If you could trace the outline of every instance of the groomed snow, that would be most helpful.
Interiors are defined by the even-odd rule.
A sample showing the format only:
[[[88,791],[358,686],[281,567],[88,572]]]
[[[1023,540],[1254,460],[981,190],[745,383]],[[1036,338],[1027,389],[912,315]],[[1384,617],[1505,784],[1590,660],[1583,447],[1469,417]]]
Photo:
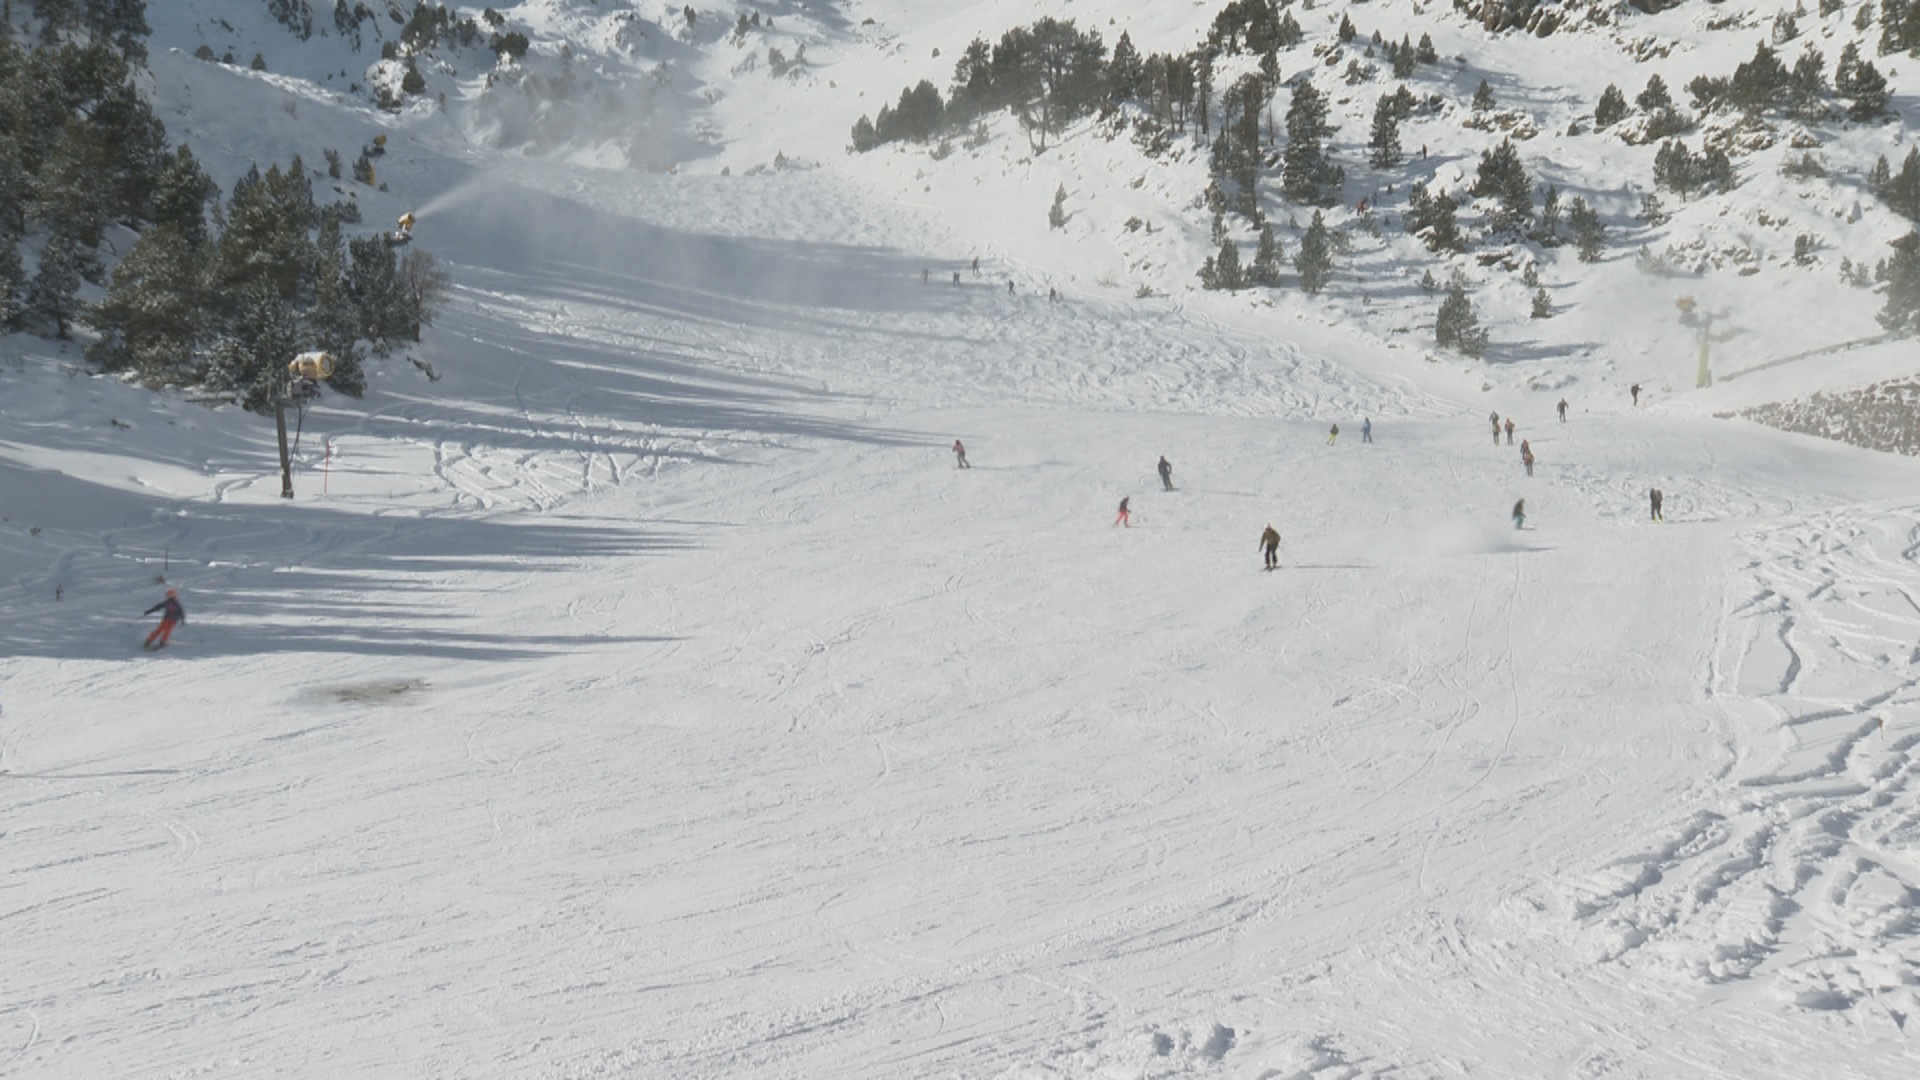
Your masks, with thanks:
[[[1920,789],[1918,465],[1712,415],[1904,363],[1893,345],[1691,389],[1692,350],[1482,366],[1391,347],[1307,303],[1094,289],[1104,255],[969,242],[969,229],[1003,211],[991,189],[955,209],[898,200],[860,162],[742,175],[601,170],[472,150],[435,117],[399,121],[366,228],[421,207],[420,238],[453,272],[453,297],[412,357],[379,363],[366,399],[325,398],[301,423],[295,500],[280,500],[270,422],[98,378],[41,342],[0,368],[0,1076],[1020,1077],[1907,1077],[1920,1063],[1905,1024],[1920,1011]],[[220,167],[359,145],[375,121],[318,93],[287,111],[266,81],[155,50],[155,85],[184,130],[221,131]],[[178,586],[190,618],[167,651],[141,656],[142,609]],[[1513,415],[1540,459],[1533,478],[1488,434],[1487,412]],[[1632,318],[1641,296],[1593,292],[1591,326]],[[1269,521],[1284,534],[1280,571],[1261,573],[1256,539]],[[1821,298],[1782,292],[1773,319],[1818,314]],[[1647,488],[1666,491],[1665,524],[1647,522]],[[1036,230],[1052,179],[1030,192]],[[1637,409],[1616,382],[1651,387]]]

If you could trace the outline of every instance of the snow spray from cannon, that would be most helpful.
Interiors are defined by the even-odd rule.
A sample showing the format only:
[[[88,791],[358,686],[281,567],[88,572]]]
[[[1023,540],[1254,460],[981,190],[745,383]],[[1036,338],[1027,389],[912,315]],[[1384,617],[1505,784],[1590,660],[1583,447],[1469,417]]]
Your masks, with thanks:
[[[484,171],[476,170],[465,179],[453,187],[434,196],[411,213],[417,219],[424,219],[435,213],[464,201],[472,199],[487,182],[488,178]]]

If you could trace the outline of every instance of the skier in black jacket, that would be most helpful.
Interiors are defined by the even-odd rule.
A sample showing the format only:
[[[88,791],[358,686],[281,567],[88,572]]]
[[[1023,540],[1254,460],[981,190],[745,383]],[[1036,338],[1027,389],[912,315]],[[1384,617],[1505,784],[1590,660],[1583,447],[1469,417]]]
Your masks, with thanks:
[[[147,636],[142,647],[150,652],[166,645],[175,626],[185,622],[184,610],[178,598],[177,590],[169,588],[162,601],[146,610],[143,614],[151,614],[157,611],[162,612],[162,622]]]

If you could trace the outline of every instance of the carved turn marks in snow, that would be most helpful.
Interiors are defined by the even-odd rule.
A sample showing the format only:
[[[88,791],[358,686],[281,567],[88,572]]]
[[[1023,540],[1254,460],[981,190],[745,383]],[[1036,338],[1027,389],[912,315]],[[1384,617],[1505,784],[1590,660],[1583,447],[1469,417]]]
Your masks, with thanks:
[[[1902,1031],[1920,1011],[1920,791],[1913,783],[1920,735],[1920,656],[1914,645],[1920,638],[1920,535],[1911,515],[1837,511],[1797,526],[1749,533],[1744,601],[1738,573],[1706,692],[1727,714],[1736,766],[1728,776],[1705,788],[1699,807],[1644,847],[1563,888],[1563,899],[1587,958],[1597,963],[1668,969],[1712,984],[1749,979],[1808,1010],[1870,1010],[1861,1021],[1889,1020]]]

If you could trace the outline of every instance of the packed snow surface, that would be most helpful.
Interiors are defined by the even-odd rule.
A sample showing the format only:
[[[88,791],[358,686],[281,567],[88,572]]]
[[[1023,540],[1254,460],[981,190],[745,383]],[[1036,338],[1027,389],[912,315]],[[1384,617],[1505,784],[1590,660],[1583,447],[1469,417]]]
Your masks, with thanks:
[[[377,363],[366,399],[326,398],[298,420],[294,500],[281,500],[271,422],[99,378],[44,344],[0,372],[0,1076],[1061,1077],[1905,1077],[1920,1069],[1908,1023],[1920,1015],[1920,464],[1712,415],[1829,384],[1834,368],[1794,365],[1695,391],[1690,337],[1662,355],[1505,369],[1374,344],[1327,312],[1094,288],[1106,255],[970,242],[1005,225],[992,184],[972,201],[915,204],[882,193],[867,162],[737,175],[616,171],[474,150],[429,121],[393,139],[367,229],[410,207],[455,286],[413,359]],[[375,123],[317,91],[285,110],[277,84],[156,50],[154,78],[171,126],[218,134],[222,166],[359,144]],[[179,587],[189,620],[166,651],[142,656],[143,608]],[[1512,415],[1540,461],[1530,478],[1486,414]],[[1634,319],[1641,297],[1594,294],[1585,325]],[[1263,574],[1256,540],[1269,522],[1283,534],[1280,570]],[[1817,320],[1821,303],[1783,292],[1775,317]],[[1039,230],[1050,178],[1018,209]]]

